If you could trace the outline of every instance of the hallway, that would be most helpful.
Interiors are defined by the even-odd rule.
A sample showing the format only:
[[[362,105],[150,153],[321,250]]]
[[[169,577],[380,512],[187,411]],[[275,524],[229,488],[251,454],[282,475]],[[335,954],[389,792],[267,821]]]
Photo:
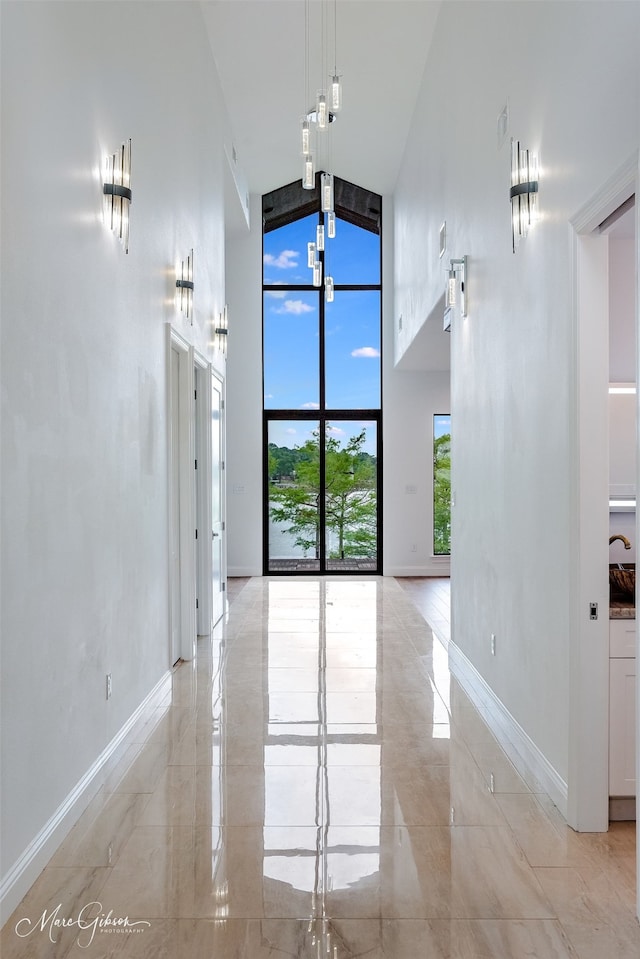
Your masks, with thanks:
[[[638,959],[640,930],[635,918],[635,824],[617,822],[607,834],[577,834],[568,828],[546,796],[520,777],[448,671],[446,650],[423,619],[423,612],[446,635],[448,580],[289,577],[231,582],[229,615],[212,639],[199,639],[197,662],[175,669],[172,695],[139,724],[107,782],[2,931],[2,959],[118,956],[124,959],[264,959],[268,957],[402,959]],[[75,920],[68,928],[55,928],[52,914],[60,903],[56,917]],[[120,927],[92,921],[109,915]],[[85,905],[83,928],[75,921]]]

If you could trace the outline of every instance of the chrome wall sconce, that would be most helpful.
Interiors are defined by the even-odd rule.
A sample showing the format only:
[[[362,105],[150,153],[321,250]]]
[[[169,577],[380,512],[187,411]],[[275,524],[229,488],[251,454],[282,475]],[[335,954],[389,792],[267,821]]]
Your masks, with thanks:
[[[103,188],[103,210],[104,222],[116,235],[124,248],[124,252],[128,254],[129,236],[129,212],[132,199],[131,182],[131,138],[121,146],[119,151],[106,157],[104,163]]]
[[[538,220],[538,164],[537,157],[528,150],[521,147],[520,142],[511,138],[511,182],[510,193],[512,228],[512,246],[514,254],[521,238],[526,237],[530,227]]]
[[[445,297],[445,307],[443,328],[445,332],[450,331],[453,312],[459,305],[461,317],[467,317],[467,266],[468,258],[465,254],[462,258],[450,259],[449,269],[447,273],[447,283]]]
[[[228,326],[228,311],[226,303],[219,317],[218,321],[218,325],[214,327],[214,331],[216,338],[216,347],[222,352],[226,354],[227,348]]]
[[[194,288],[193,275],[194,259],[192,248],[186,260],[182,260],[176,283],[177,294],[176,294],[177,306],[184,315],[193,322],[193,294]]]

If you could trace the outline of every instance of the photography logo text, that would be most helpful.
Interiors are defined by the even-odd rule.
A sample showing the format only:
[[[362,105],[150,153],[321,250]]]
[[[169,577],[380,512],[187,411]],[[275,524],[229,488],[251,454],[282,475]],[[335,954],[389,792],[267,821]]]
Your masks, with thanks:
[[[102,903],[94,900],[84,905],[75,916],[65,916],[61,914],[62,902],[50,911],[45,910],[35,921],[25,916],[16,922],[15,931],[20,938],[26,938],[36,933],[46,933],[52,944],[56,942],[60,931],[66,928],[78,928],[76,942],[80,948],[89,948],[97,934],[109,933],[132,934],[141,932],[152,924],[146,920],[130,920],[128,916],[113,916],[113,910],[104,913]]]

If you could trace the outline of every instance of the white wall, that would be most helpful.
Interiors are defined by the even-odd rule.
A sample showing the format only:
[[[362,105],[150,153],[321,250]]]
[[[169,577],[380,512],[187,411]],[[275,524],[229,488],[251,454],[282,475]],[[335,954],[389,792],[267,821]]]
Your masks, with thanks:
[[[262,198],[254,195],[250,199],[251,232],[237,231],[227,238],[226,271],[226,286],[229,308],[229,341],[227,399],[227,497],[228,575],[233,576],[262,575],[262,244]]]
[[[635,241],[633,236],[608,236],[609,269],[609,378],[611,383],[632,383],[636,381],[636,354]],[[636,487],[637,431],[636,396],[612,393],[609,397],[610,494],[628,496]],[[611,512],[610,517],[610,535],[621,534],[626,536],[632,544],[631,550],[626,550],[619,541],[612,545],[609,554],[611,562],[636,562],[635,514],[631,512]]]
[[[403,313],[403,331],[397,334],[396,355],[400,357],[443,292],[444,274],[438,256],[438,230],[445,219],[451,256],[469,255],[468,285],[469,316],[452,331],[453,510],[452,609],[455,642],[562,780],[568,777],[569,638],[571,622],[570,570],[575,551],[571,539],[572,472],[576,454],[574,313],[569,219],[638,147],[638,49],[640,6],[626,3],[453,3],[442,6],[395,196],[397,315]],[[509,200],[509,135],[541,156],[540,201],[542,221],[514,256],[511,251]],[[510,121],[506,142],[499,147],[496,120],[508,101]],[[497,655],[490,654],[490,633],[497,635]]]
[[[385,575],[408,576],[449,575],[450,557],[433,556],[433,415],[450,412],[450,375],[448,371],[420,372],[394,368],[394,217],[393,200],[385,196],[383,211],[383,316],[384,365],[383,370],[383,454],[384,458],[383,499],[383,570]]]
[[[610,382],[635,382],[636,377],[635,360],[635,348],[636,338],[635,265],[636,253],[634,236],[624,237],[609,236],[609,370]]]
[[[2,877],[8,872],[169,666],[168,621],[166,355],[165,325],[172,322],[204,355],[211,355],[209,322],[224,306],[223,137],[228,126],[197,3],[15,3],[2,2],[2,494]],[[133,141],[130,255],[126,256],[101,221],[101,162],[129,136]],[[194,247],[196,323],[191,327],[174,311],[175,264]],[[106,702],[105,673],[113,676],[113,696]]]

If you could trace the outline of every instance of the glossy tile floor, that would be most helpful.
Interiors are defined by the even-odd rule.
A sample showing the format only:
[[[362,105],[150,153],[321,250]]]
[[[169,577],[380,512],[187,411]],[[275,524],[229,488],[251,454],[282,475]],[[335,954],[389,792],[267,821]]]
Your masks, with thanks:
[[[371,578],[258,578],[236,584],[227,621],[211,639],[200,639],[197,662],[176,668],[171,696],[139,724],[122,759],[112,769],[104,787],[5,926],[2,939],[2,959],[56,957],[187,959],[345,959],[362,955],[372,959],[639,959],[640,929],[634,917],[635,824],[617,823],[608,834],[578,835],[567,828],[547,797],[520,777],[448,671],[446,650],[432,633],[416,603],[447,631],[447,583]],[[57,918],[72,918],[73,926],[57,928],[50,917],[60,903]]]

